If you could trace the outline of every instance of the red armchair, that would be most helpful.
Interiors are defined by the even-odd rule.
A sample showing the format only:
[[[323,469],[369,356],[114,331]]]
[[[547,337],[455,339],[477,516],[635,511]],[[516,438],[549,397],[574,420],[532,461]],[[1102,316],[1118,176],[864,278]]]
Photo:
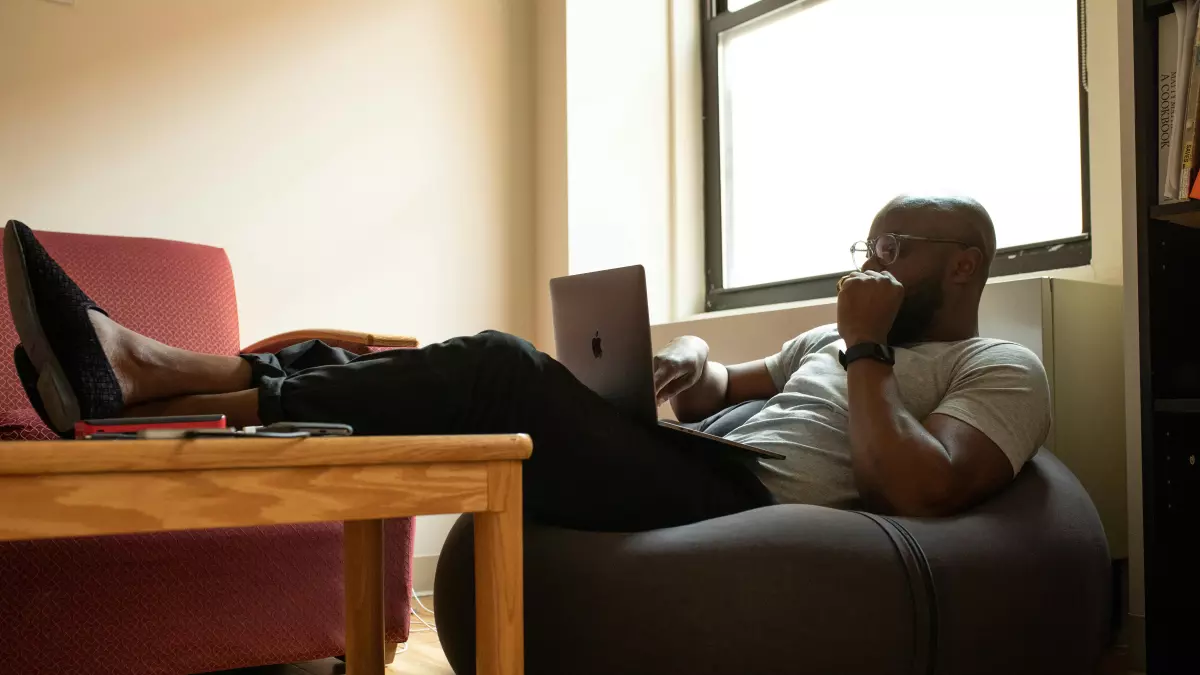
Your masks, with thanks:
[[[245,666],[319,659],[343,653],[342,524],[322,524],[194,531],[160,534],[0,543],[0,662],[11,670],[27,673],[189,674]],[[125,325],[161,341],[191,350],[228,354],[238,353],[239,331],[233,276],[223,249],[163,240],[44,232],[38,238],[89,295]],[[26,401],[10,357],[18,340],[7,310],[7,292],[0,284],[0,428],[0,440],[54,438]],[[386,637],[390,644],[407,641],[413,532],[413,519],[397,519],[386,524]],[[413,346],[407,339],[334,332],[296,332],[259,342],[255,350],[275,349],[315,335],[360,352],[380,347]]]

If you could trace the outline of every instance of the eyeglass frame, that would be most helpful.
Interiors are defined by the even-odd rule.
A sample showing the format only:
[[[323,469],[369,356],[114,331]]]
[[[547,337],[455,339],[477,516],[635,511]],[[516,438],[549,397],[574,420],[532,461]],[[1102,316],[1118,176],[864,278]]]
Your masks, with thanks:
[[[881,262],[885,267],[895,263],[901,257],[901,241],[907,240],[934,243],[945,243],[958,245],[966,249],[979,247],[975,244],[958,240],[891,233],[884,233],[872,239],[861,240],[851,244],[850,251],[855,270],[862,267],[856,264],[855,256],[859,246],[864,245],[867,256],[863,263],[877,257],[875,247],[880,240],[886,237],[890,237],[896,240],[896,250],[895,257],[889,262]]]

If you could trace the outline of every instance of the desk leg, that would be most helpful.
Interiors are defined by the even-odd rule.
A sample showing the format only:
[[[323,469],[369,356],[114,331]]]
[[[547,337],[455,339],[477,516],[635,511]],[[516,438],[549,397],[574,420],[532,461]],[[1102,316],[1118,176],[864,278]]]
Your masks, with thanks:
[[[344,521],[344,577],[346,652],[347,675],[384,675],[383,570],[383,520]]]
[[[523,592],[523,542],[521,464],[516,461],[489,462],[489,511],[474,514],[475,546],[477,675],[524,675]]]

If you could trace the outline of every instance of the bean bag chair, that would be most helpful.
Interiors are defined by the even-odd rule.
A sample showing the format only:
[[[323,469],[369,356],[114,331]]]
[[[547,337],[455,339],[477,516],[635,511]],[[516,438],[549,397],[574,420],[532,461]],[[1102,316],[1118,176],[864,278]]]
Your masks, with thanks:
[[[853,675],[1021,675],[1094,673],[1109,635],[1111,561],[1098,513],[1080,483],[1058,459],[1042,449],[1003,492],[969,512],[945,519],[900,518],[806,505],[776,505],[680,527],[637,533],[596,533],[525,524],[525,671],[530,675],[740,675],[798,673]],[[473,527],[469,514],[455,524],[441,552],[435,581],[436,615],[441,643],[456,674],[475,673]],[[735,408],[702,425],[713,434],[730,430],[761,407],[760,403]]]

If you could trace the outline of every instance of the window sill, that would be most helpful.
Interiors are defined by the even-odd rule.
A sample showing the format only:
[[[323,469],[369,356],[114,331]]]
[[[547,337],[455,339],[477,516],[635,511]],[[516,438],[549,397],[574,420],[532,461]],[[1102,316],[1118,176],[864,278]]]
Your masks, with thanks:
[[[1051,271],[1090,266],[1092,259],[1091,235],[1083,235],[1033,245],[998,250],[992,266],[992,281],[1022,275],[1057,276]],[[707,296],[705,306],[712,312],[830,298],[835,297],[837,282],[845,272],[804,279],[787,281],[740,288],[710,290]]]
[[[827,296],[800,301],[766,304],[718,310],[680,317],[674,320],[652,323],[652,327],[664,327],[753,315],[770,316],[806,308],[825,308],[836,305],[836,295]],[[1021,273],[995,277],[988,280],[989,285],[1015,282],[1033,278],[1065,278],[1079,280],[1094,281],[1094,272],[1090,264],[1035,272]]]
[[[804,308],[836,306],[836,295],[800,301],[759,305],[711,311],[686,316],[670,321],[652,323],[652,326],[665,326],[709,320],[716,320],[731,317],[751,315],[767,315]]]

